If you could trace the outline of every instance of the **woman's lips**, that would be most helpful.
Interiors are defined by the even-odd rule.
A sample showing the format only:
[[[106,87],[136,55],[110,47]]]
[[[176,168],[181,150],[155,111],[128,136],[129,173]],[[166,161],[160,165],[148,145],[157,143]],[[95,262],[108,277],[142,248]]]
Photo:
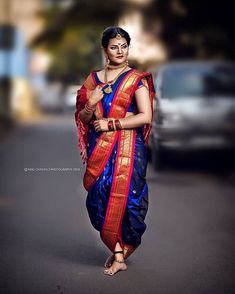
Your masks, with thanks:
[[[119,59],[123,58],[123,56],[117,56],[118,60]]]

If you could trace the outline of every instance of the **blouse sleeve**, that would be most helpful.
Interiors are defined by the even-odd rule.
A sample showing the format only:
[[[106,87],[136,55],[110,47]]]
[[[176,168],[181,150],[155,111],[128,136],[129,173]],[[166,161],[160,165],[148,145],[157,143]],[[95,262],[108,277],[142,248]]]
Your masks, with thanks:
[[[148,86],[147,80],[144,78],[143,78],[138,82],[137,86],[137,90],[138,89],[144,86],[148,89],[149,89]]]

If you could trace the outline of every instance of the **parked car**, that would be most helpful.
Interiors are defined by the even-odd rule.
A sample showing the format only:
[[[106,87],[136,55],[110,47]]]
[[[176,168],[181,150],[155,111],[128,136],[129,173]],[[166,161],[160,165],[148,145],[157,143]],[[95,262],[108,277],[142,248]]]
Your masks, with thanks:
[[[67,87],[64,96],[64,102],[66,109],[75,111],[74,110],[76,105],[76,102],[77,90],[80,89],[81,85],[72,85]]]
[[[156,170],[164,167],[166,157],[169,152],[182,151],[222,149],[235,149],[235,64],[223,62],[201,62],[192,61],[188,62],[174,62],[163,65],[158,71],[155,81],[155,86],[157,94],[157,98],[154,109],[153,125],[150,143],[152,160]]]
[[[64,107],[63,97],[62,95],[63,87],[61,83],[57,82],[49,84],[45,84],[44,88],[42,88],[38,94],[38,103],[42,111],[51,113],[56,112],[62,112]]]

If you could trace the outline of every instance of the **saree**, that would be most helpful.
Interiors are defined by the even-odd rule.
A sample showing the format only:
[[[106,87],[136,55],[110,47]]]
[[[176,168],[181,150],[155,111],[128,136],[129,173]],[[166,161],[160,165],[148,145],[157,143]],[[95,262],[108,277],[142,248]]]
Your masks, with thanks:
[[[148,89],[152,112],[153,114],[153,100],[155,96],[155,92],[151,73],[145,72],[140,72],[135,69],[130,69],[120,75],[112,86],[113,90],[109,95],[104,92],[102,100],[98,102],[90,124],[84,124],[79,117],[79,112],[84,108],[85,104],[89,99],[91,93],[98,84],[105,89],[106,85],[100,81],[95,71],[89,75],[82,86],[77,92],[77,96],[75,118],[78,134],[78,146],[81,152],[86,152],[87,157],[86,164],[86,168],[83,179],[83,184],[88,193],[86,199],[86,206],[91,223],[94,228],[100,232],[100,236],[105,245],[113,252],[115,248],[116,243],[119,242],[124,251],[124,259],[131,255],[141,243],[141,238],[146,229],[145,219],[148,208],[148,186],[146,180],[147,158],[147,147],[149,136],[151,129],[151,123],[141,127],[112,131],[96,132],[93,125],[93,120],[105,118],[113,118],[117,119],[124,118],[127,111],[137,112],[134,94],[138,86],[145,85]]]

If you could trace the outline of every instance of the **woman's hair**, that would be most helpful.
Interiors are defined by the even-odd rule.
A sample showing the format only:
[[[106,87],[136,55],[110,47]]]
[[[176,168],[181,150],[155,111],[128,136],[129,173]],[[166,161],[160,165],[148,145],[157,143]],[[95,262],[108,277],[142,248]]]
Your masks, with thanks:
[[[131,38],[130,37],[128,33],[123,29],[117,26],[113,26],[111,27],[107,27],[103,32],[101,42],[103,48],[107,48],[108,46],[109,41],[111,38],[115,38],[117,34],[119,34],[124,38],[126,39],[128,46],[129,46]]]

